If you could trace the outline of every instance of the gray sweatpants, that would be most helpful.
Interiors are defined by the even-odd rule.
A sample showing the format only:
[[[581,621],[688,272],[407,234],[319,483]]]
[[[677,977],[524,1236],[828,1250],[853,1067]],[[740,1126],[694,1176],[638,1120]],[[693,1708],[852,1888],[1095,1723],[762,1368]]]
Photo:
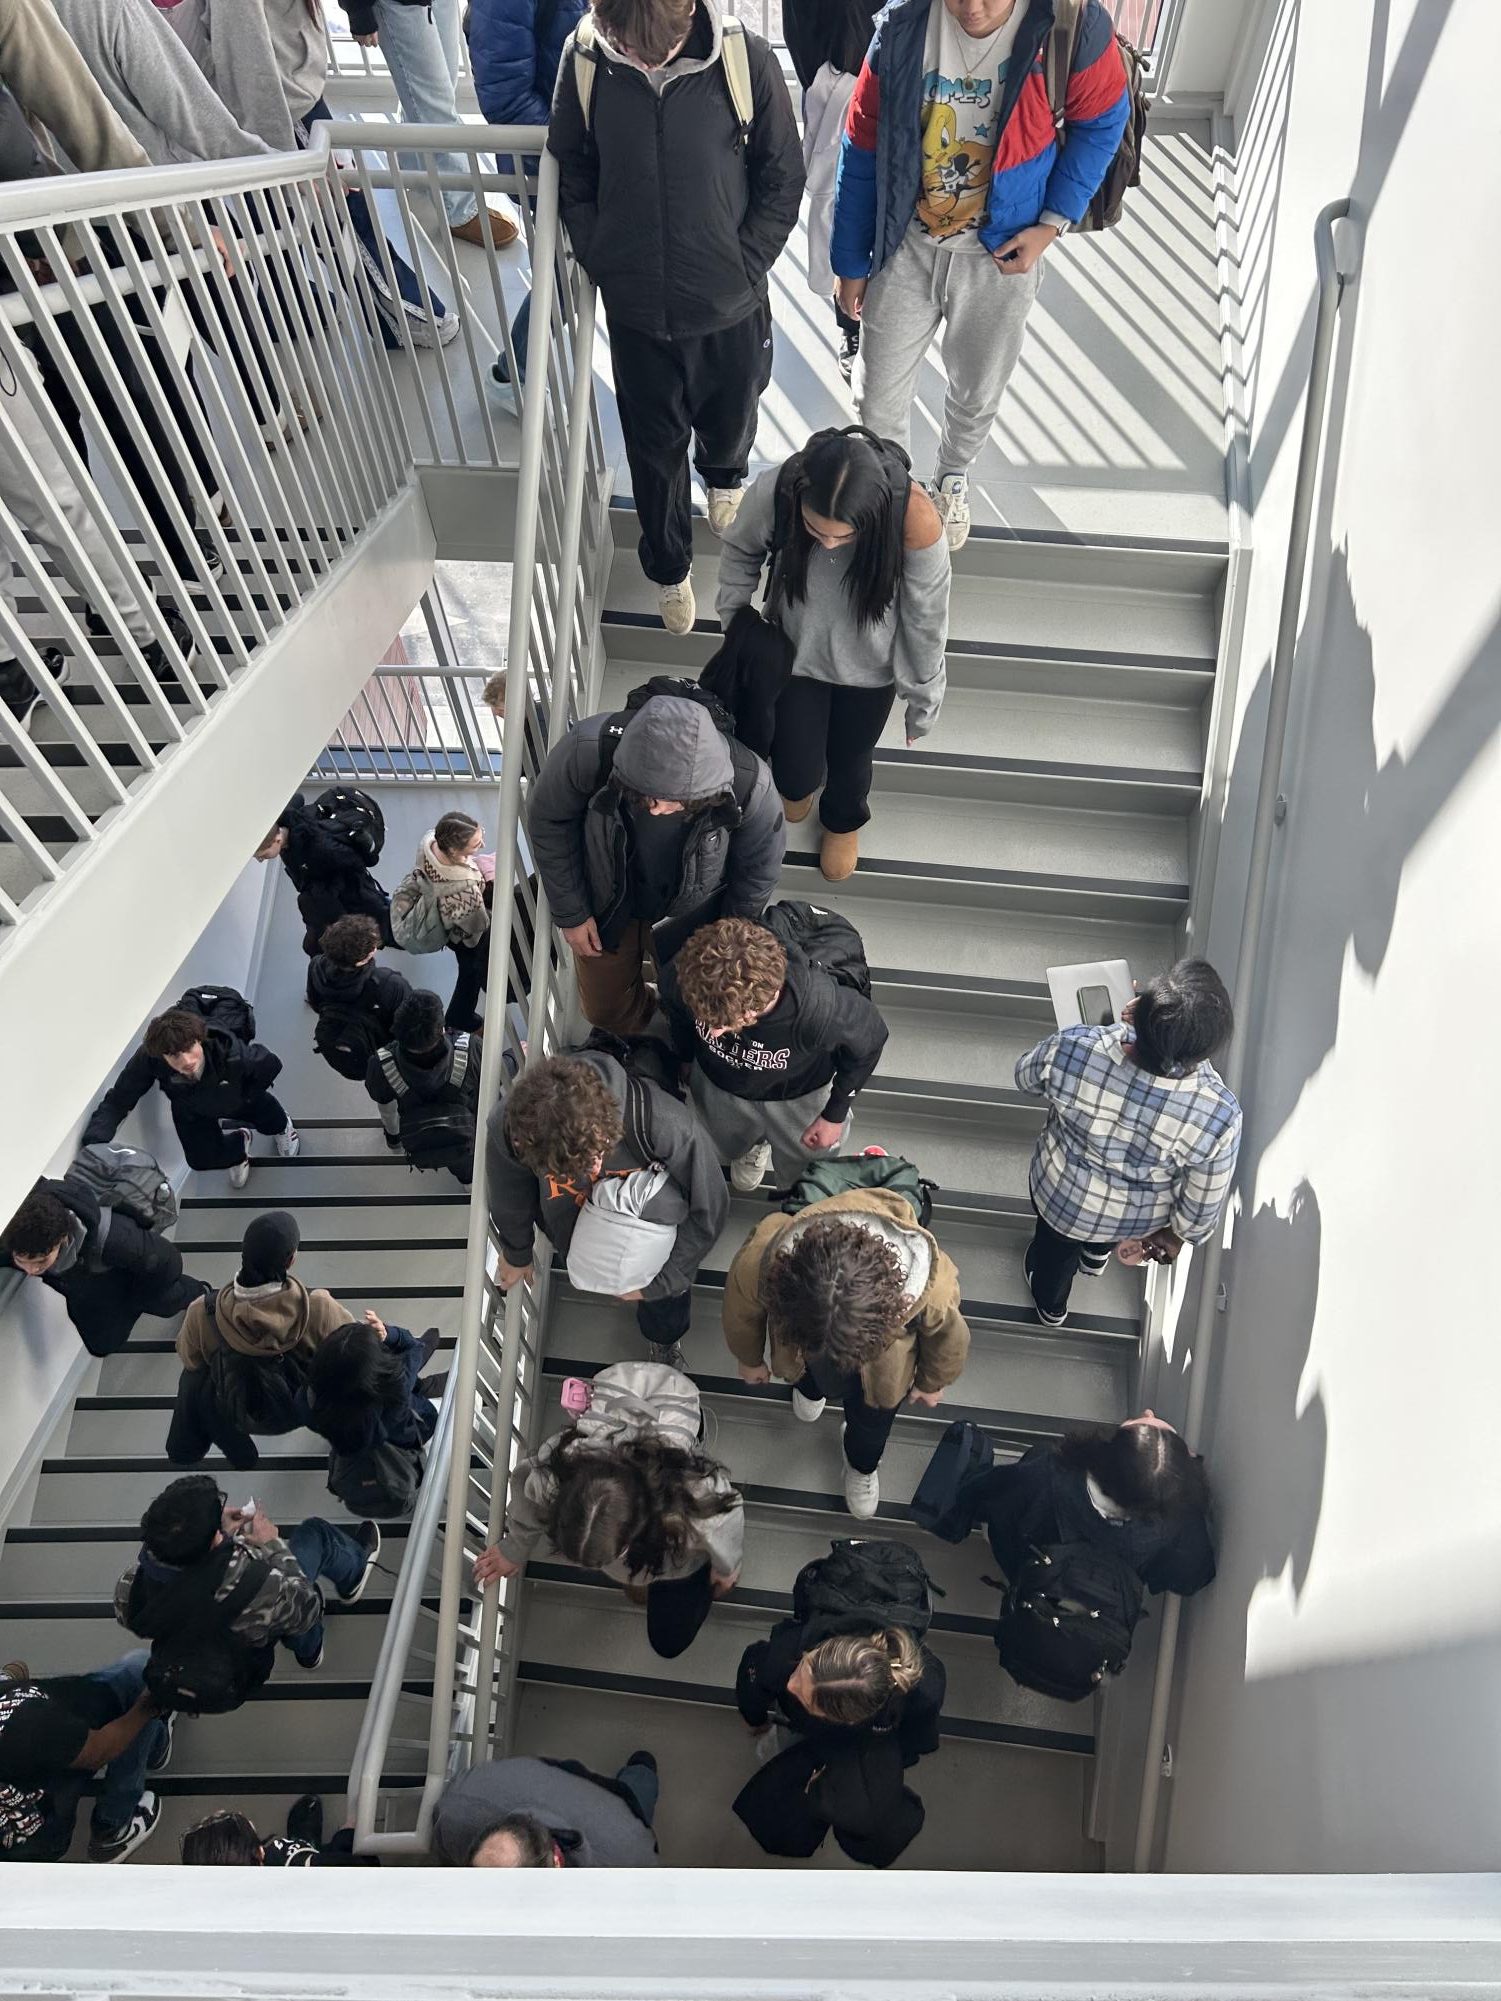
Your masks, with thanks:
[[[765,1140],[772,1146],[772,1185],[781,1192],[793,1187],[808,1161],[836,1154],[848,1136],[852,1119],[847,1119],[839,1142],[825,1153],[812,1152],[802,1146],[802,1135],[822,1111],[830,1093],[827,1085],[792,1100],[758,1101],[738,1098],[720,1089],[695,1066],[690,1083],[691,1097],[723,1163],[728,1165]]]
[[[14,526],[0,523],[0,597],[14,615],[17,595],[12,573],[13,536],[16,530],[53,560],[90,608],[97,608],[101,594],[115,607],[131,635],[144,645],[154,636],[139,600],[140,582],[134,588],[108,549],[89,506],[48,436],[35,405],[46,396],[34,359],[22,349],[19,381],[0,383],[0,496]],[[23,460],[29,455],[43,488],[61,519],[61,528],[41,498]],[[90,563],[99,581],[95,586],[74,554]],[[0,635],[0,656],[11,657],[15,648]]]
[[[934,478],[968,472],[985,444],[1004,391],[1021,352],[1026,320],[1040,283],[1041,261],[1028,274],[1005,275],[987,254],[953,251],[919,240],[909,228],[893,258],[870,283],[861,316],[861,342],[854,383],[856,409],[861,422],[876,433],[909,449],[910,416],[922,364],[936,333],[942,328],[940,354],[948,384]]]

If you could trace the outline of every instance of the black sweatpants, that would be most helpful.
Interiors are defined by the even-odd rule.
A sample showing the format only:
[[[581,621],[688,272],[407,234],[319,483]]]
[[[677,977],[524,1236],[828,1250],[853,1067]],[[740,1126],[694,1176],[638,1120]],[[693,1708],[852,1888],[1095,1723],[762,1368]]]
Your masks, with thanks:
[[[874,1473],[879,1465],[898,1411],[874,1408],[866,1402],[860,1380],[857,1376],[842,1398],[845,1422],[843,1449],[846,1462],[854,1471],[864,1474]],[[809,1369],[796,1387],[810,1401],[820,1400],[826,1395]]]
[[[743,484],[756,431],[759,400],[772,377],[772,324],[769,302],[736,324],[716,332],[670,339],[611,325],[610,345],[618,408],[641,531],[639,554],[645,576],[661,587],[681,583],[688,575],[692,557],[691,495],[687,459],[691,443],[694,465],[707,487],[728,488]]]
[[[1058,1232],[1038,1214],[1030,1250],[1031,1284],[1034,1299],[1039,1307],[1051,1312],[1061,1312],[1066,1308],[1073,1280],[1086,1258],[1097,1264],[1115,1248],[1115,1241],[1097,1243],[1071,1239]]]
[[[235,1167],[247,1157],[245,1146],[236,1128],[242,1124],[263,1135],[279,1135],[287,1131],[292,1123],[287,1112],[268,1090],[248,1095],[233,1120],[226,1123],[186,1111],[175,1101],[172,1105],[173,1122],[189,1168],[204,1170]]]
[[[260,1454],[252,1438],[225,1419],[214,1397],[209,1371],[205,1368],[182,1370],[166,1441],[166,1456],[174,1467],[195,1465],[204,1459],[212,1447],[217,1447],[232,1467],[246,1469],[257,1465]]]
[[[868,798],[873,772],[873,753],[895,700],[895,684],[874,688],[843,686],[802,677],[795,670],[777,700],[771,763],[775,782],[782,798],[798,802],[824,786],[818,812],[823,829],[835,833],[855,832],[870,820]]]
[[[490,944],[488,932],[479,942],[471,945],[450,942],[448,948],[456,960],[457,971],[454,988],[445,1013],[445,1026],[457,1032],[473,1032],[484,1026],[477,1005],[480,994],[486,990]]]
[[[647,1590],[647,1626],[649,1642],[654,1652],[666,1658],[675,1658],[687,1650],[707,1619],[713,1602],[711,1569],[708,1562],[685,1578],[652,1581]]]
[[[178,1275],[150,1283],[130,1273],[111,1269],[89,1276],[87,1284],[80,1284],[65,1295],[70,1319],[89,1354],[101,1357],[123,1350],[138,1319],[146,1315],[163,1319],[173,1319],[209,1289],[205,1283],[181,1272],[180,1261]]]

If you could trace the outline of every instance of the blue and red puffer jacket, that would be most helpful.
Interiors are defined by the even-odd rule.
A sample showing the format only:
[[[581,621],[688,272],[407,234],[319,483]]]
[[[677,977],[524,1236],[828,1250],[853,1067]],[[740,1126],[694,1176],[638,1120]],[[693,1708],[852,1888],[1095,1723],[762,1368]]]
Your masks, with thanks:
[[[988,208],[978,235],[991,252],[1050,211],[1078,223],[1118,149],[1131,107],[1127,81],[1110,17],[1098,0],[1089,0],[1081,17],[1066,97],[1064,143],[1059,145],[1048,100],[1042,57],[1055,15],[1051,0],[1032,0],[1014,45],[999,111],[999,132]],[[944,0],[893,0],[880,16],[853,95],[841,144],[831,244],[832,269],[840,277],[874,276],[893,256],[913,217],[920,192],[924,56],[930,9]]]

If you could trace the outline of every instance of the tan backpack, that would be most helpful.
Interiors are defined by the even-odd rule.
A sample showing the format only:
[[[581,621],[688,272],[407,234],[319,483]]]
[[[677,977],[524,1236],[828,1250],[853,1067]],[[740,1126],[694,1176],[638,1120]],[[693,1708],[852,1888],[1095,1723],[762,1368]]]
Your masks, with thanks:
[[[741,145],[748,140],[754,118],[754,99],[744,24],[734,16],[725,16],[722,22],[721,68],[740,129]],[[590,130],[592,95],[599,56],[596,30],[592,13],[586,9],[572,36],[574,74],[585,130]]]
[[[1127,190],[1139,186],[1148,109],[1145,91],[1143,56],[1118,33],[1115,38],[1123,61],[1131,103],[1129,115],[1119,148],[1082,219],[1070,227],[1074,234],[1113,228],[1121,219]],[[1055,17],[1044,55],[1044,71],[1049,105],[1060,144],[1064,135],[1066,98],[1081,17],[1088,0],[1055,0]]]

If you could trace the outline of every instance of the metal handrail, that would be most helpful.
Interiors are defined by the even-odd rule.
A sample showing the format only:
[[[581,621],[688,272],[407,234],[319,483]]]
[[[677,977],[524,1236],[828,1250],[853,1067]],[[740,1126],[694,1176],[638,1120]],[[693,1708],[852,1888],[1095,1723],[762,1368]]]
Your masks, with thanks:
[[[1317,491],[1335,332],[1345,287],[1357,268],[1361,238],[1350,219],[1351,203],[1346,198],[1326,205],[1314,224],[1318,300],[1275,648],[1272,660],[1266,725],[1232,997],[1234,1031],[1222,1073],[1229,1088],[1243,1099],[1253,1045],[1251,1018],[1258,974],[1296,652]],[[1133,1863],[1138,1872],[1151,1868],[1183,1602],[1177,1594],[1168,1593],[1162,1610]],[[1192,1365],[1183,1434],[1192,1442],[1202,1431],[1210,1384],[1210,1363],[1231,1204],[1228,1198],[1217,1229],[1204,1246],[1191,1347]],[[1239,1173],[1234,1192],[1244,1193]]]

